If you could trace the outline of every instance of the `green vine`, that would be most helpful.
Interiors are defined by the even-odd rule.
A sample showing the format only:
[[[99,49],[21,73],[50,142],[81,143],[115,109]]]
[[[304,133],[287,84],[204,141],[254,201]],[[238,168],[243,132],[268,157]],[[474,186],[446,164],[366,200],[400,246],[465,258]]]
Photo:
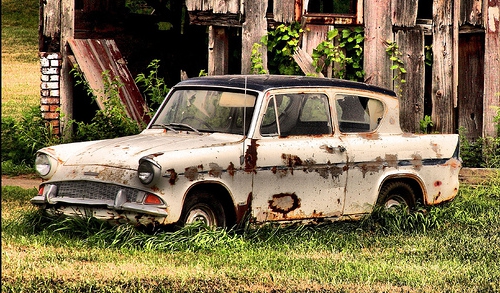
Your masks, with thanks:
[[[261,45],[257,43],[254,43],[252,47],[251,56],[251,73],[254,74],[267,74],[267,72],[264,67],[263,63],[262,54],[260,51]]]
[[[365,73],[362,66],[363,64],[363,49],[364,33],[363,28],[357,27],[352,30],[350,29],[344,29],[341,31],[335,29],[328,32],[327,39],[318,44],[318,46],[314,49],[312,54],[313,62],[317,72],[322,72],[324,68],[333,65],[333,77],[359,81],[363,81]]]
[[[268,69],[271,74],[298,75],[303,74],[300,68],[293,58],[294,53],[299,46],[300,40],[300,36],[303,32],[300,23],[295,22],[289,25],[281,24],[274,29],[269,31],[261,40],[261,43],[267,47],[268,53]]]
[[[401,92],[400,86],[407,81],[402,76],[407,72],[404,67],[404,63],[401,58],[402,54],[399,50],[399,45],[395,42],[387,41],[385,42],[386,48],[386,52],[390,58],[392,62],[392,66],[390,68],[394,73],[392,80],[397,82],[394,88],[399,88],[399,92]]]

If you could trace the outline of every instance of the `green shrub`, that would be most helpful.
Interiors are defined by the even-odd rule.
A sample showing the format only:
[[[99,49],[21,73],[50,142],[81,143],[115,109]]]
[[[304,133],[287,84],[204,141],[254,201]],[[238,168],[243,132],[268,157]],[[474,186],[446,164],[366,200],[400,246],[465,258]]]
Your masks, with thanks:
[[[119,89],[124,85],[117,79],[111,79],[108,72],[103,72],[102,75],[104,86],[104,92],[100,95],[107,98],[103,102],[103,109],[99,109],[89,124],[81,121],[69,120],[68,123],[70,129],[74,126],[73,134],[71,138],[72,141],[84,141],[106,139],[136,134],[142,130],[143,125],[139,125],[136,121],[129,117],[124,106],[121,101],[119,95]],[[84,78],[82,73],[79,71],[77,65],[71,71],[75,77],[76,85],[83,85],[87,91],[87,94],[92,97],[93,101],[95,102],[99,93],[93,90]]]
[[[22,114],[22,118],[18,121],[11,117],[2,118],[1,142],[2,152],[1,150],[2,170],[2,174],[6,174],[17,175],[29,172],[34,162],[34,153],[39,149],[43,147],[60,143],[60,139],[54,135],[51,125],[42,118],[41,111],[39,106],[33,106]]]
[[[289,25],[281,24],[273,30],[269,30],[267,35],[263,37],[261,41],[268,48],[268,69],[270,74],[297,75],[302,75],[302,71],[293,58],[295,52],[299,45],[300,35],[303,31],[299,22],[295,22]]]

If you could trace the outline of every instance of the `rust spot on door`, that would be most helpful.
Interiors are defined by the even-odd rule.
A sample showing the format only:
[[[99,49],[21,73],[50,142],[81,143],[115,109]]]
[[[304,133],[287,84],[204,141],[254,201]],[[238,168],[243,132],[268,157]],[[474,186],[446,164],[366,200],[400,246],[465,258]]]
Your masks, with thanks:
[[[281,193],[273,195],[273,196],[271,200],[269,200],[269,208],[274,212],[283,214],[284,218],[289,212],[296,210],[294,209],[300,208],[301,204],[300,200],[296,194],[294,193]]]
[[[289,154],[282,154],[282,159],[284,164],[289,167],[301,166],[302,165],[302,161],[298,156]]]
[[[256,173],[257,152],[258,145],[256,139],[252,139],[250,145],[249,145],[245,154],[245,171],[248,172],[252,172]]]
[[[242,222],[240,221],[244,220],[247,215],[251,210],[252,194],[252,192],[250,192],[247,198],[247,200],[245,204],[238,204],[236,212],[236,219],[237,223]]]

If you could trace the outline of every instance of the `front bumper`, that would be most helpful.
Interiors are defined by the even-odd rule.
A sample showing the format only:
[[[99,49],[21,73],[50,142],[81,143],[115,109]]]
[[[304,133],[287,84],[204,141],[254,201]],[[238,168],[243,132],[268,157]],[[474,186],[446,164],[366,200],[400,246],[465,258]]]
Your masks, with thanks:
[[[87,217],[92,217],[114,223],[126,223],[146,225],[151,225],[164,224],[168,215],[166,204],[155,205],[141,203],[146,193],[146,192],[128,187],[98,182],[84,181],[67,182],[54,182],[45,184],[41,186],[39,194],[31,199],[31,203],[54,214],[62,214],[70,216]]]

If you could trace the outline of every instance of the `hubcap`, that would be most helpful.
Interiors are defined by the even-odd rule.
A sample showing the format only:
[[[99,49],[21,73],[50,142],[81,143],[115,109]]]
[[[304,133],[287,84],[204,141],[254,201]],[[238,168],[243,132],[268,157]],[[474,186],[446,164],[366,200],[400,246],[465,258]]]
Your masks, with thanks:
[[[217,224],[213,213],[211,210],[207,210],[200,208],[193,208],[189,213],[186,220],[186,224],[190,224],[198,222],[201,222],[210,227],[214,227]]]

